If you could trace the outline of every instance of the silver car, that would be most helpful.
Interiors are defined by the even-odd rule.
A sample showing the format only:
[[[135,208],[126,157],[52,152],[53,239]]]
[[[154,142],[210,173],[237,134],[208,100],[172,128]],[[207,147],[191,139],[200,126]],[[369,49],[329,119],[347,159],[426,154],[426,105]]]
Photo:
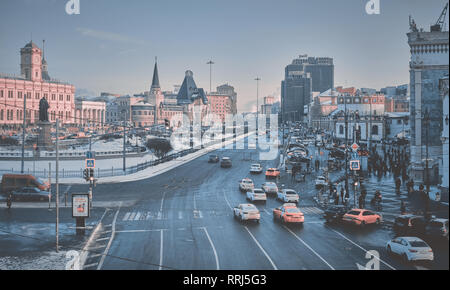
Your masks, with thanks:
[[[264,182],[262,185],[262,190],[267,194],[277,194],[278,190],[278,187],[276,183],[272,182]]]

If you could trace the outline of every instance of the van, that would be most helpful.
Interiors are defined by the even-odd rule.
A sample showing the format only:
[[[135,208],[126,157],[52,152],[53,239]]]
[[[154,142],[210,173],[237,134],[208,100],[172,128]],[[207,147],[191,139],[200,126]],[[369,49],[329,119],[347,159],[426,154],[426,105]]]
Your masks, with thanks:
[[[47,183],[38,178],[32,175],[26,174],[5,174],[2,176],[1,187],[1,194],[7,194],[13,192],[11,191],[19,190],[25,187],[34,187],[38,188],[43,191],[49,191],[51,186]]]

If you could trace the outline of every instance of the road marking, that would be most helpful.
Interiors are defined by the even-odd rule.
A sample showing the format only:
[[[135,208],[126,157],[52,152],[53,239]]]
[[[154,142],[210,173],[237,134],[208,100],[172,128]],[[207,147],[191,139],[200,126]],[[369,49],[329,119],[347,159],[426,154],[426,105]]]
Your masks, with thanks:
[[[163,258],[163,230],[161,230],[160,233],[160,257],[159,266],[159,270],[162,270]]]
[[[206,228],[205,227],[201,228],[203,229],[209,241],[214,253],[216,262],[216,270],[220,270],[219,263],[219,261],[215,246],[214,245]]]
[[[134,220],[134,218],[136,214],[136,212],[132,212],[131,217],[130,215],[129,220]]]
[[[112,232],[111,237],[109,241],[101,259],[97,268],[97,270],[100,270],[102,266],[113,240],[115,235],[115,229],[116,221],[120,210],[120,206],[114,217],[112,224]]]
[[[141,215],[141,214],[139,211],[135,216],[134,220],[136,221],[139,220],[139,219]]]
[[[288,227],[284,226],[283,227],[287,230],[293,235],[302,243],[312,252],[324,262],[331,270],[335,270],[326,260],[313,249],[302,239],[298,236],[291,230]]]
[[[341,233],[333,229],[328,226],[326,227],[328,227],[333,231],[335,232],[342,237],[351,243],[367,253],[368,251],[356,243],[351,240]],[[392,266],[388,264],[388,263],[377,257],[374,258],[376,258],[381,262],[393,270],[397,270]]]
[[[157,220],[161,220],[163,215],[162,211],[159,211],[157,214]]]
[[[164,192],[162,198],[160,207],[160,211],[162,211],[164,202],[164,200],[166,192]]]
[[[122,221],[124,221],[128,220],[129,217],[131,213],[129,212],[127,212],[123,218]]]
[[[200,211],[198,211],[199,218],[203,218],[202,212]]]
[[[260,249],[264,254],[271,264],[274,270],[278,270],[278,269],[270,257],[260,244],[253,235],[247,227],[246,226],[244,227],[253,239]]]
[[[183,213],[184,212],[180,211],[178,213],[178,219],[183,219]]]
[[[266,209],[263,209],[266,214],[271,215]]]
[[[152,232],[156,232],[170,230],[168,229],[152,229],[150,230],[124,230],[114,232],[116,233],[139,233]]]

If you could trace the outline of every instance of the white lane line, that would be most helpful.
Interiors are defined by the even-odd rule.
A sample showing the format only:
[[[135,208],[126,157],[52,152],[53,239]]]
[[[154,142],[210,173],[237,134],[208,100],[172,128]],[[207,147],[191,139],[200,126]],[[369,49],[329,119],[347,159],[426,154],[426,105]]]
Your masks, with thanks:
[[[104,261],[109,250],[115,235],[115,229],[116,221],[120,210],[120,206],[114,217],[112,224],[112,232],[111,237],[109,241],[101,259],[98,265],[97,270],[100,270],[103,265]]]
[[[164,200],[166,193],[167,192],[164,192],[162,198],[160,207],[160,211],[164,210],[163,209]]]
[[[227,204],[231,210],[233,209],[228,200],[226,196],[226,194],[227,193],[223,192],[224,194],[223,195]]]
[[[271,264],[274,270],[278,270],[278,269],[270,257],[260,244],[249,230],[245,225],[244,229],[245,228],[257,245],[264,254]]]
[[[134,220],[135,221],[139,220],[140,216],[142,215],[140,214],[142,213],[138,212],[135,217]]]
[[[263,209],[266,214],[271,215],[266,209]]]
[[[147,212],[146,219],[147,220],[151,219],[153,217],[152,212]]]
[[[129,216],[130,216],[131,212],[127,212],[123,218],[122,221],[124,221],[128,220]]]
[[[138,233],[153,232],[166,231],[170,229],[152,229],[150,230],[124,230],[114,232],[116,233]]]
[[[213,250],[216,262],[216,270],[220,270],[219,263],[219,261],[216,249],[214,245],[206,228],[205,227],[201,228],[203,229],[208,239]]]
[[[198,211],[199,218],[203,218],[203,215],[201,211]]]
[[[161,211],[159,212],[158,212],[157,216],[157,220],[161,220],[162,218],[162,211]]]
[[[183,219],[183,213],[184,212],[180,211],[178,213],[178,219],[181,219],[179,220]]]
[[[367,253],[368,251],[361,246],[351,240],[341,233],[329,227],[330,229],[348,241],[362,250]],[[379,258],[375,256],[375,258],[376,258],[381,262],[393,270],[397,270],[392,266],[390,265],[386,262]]]
[[[287,227],[285,226],[283,227],[287,230],[302,243],[312,252],[326,264],[331,270],[335,270],[326,260],[313,249],[302,239],[298,236],[291,230]]]
[[[159,270],[162,270],[163,260],[163,230],[161,230],[160,233],[160,257],[159,266]]]
[[[129,218],[128,220],[133,220],[136,214],[136,212],[132,212],[132,213]]]

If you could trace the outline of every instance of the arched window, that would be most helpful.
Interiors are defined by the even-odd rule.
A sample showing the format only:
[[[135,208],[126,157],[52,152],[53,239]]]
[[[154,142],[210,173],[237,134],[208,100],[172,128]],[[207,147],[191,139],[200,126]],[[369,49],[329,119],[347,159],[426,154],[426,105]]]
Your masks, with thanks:
[[[372,126],[371,135],[378,135],[378,125],[374,125]]]
[[[340,125],[339,128],[339,134],[342,134],[340,135],[344,134],[344,129],[343,125]]]

